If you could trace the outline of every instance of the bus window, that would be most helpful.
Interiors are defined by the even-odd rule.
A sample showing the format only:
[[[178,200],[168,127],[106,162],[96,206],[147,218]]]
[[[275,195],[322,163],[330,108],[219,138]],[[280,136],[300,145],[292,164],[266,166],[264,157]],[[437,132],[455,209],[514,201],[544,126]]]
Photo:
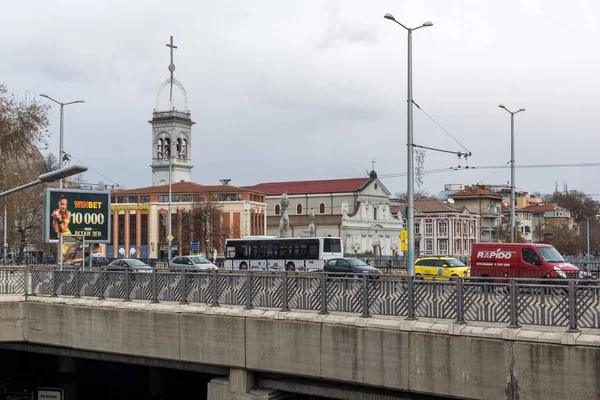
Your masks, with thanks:
[[[308,246],[307,260],[308,259],[318,259],[319,257],[318,244],[316,243],[310,243]]]
[[[325,238],[323,240],[323,252],[328,253],[339,253],[342,251],[341,248],[341,239]]]
[[[235,259],[236,257],[236,248],[234,247],[227,247],[227,258],[231,259]]]

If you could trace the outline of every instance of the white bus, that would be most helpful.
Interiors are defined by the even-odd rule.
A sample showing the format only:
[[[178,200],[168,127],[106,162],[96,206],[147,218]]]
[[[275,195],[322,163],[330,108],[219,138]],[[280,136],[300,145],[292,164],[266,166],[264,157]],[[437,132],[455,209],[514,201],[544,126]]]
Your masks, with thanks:
[[[332,258],[343,257],[342,239],[334,237],[281,238],[264,236],[248,236],[240,239],[226,239],[225,263],[224,268],[229,269],[253,270],[306,271],[322,270],[325,262]]]

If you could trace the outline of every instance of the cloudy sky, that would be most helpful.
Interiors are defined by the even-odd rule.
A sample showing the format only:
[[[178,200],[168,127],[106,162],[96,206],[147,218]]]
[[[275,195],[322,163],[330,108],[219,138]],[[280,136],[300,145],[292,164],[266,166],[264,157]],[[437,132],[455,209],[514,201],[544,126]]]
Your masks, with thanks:
[[[380,177],[406,172],[407,35],[405,29],[382,17],[389,12],[405,25],[416,26],[431,20],[435,26],[413,32],[414,100],[424,110],[414,109],[414,143],[456,151],[465,150],[425,114],[423,110],[473,153],[469,166],[500,166],[510,161],[510,115],[497,106],[501,103],[512,109],[527,108],[515,117],[516,164],[598,163],[600,114],[597,110],[599,49],[598,20],[600,3],[590,0],[508,0],[497,2],[476,0],[374,1],[302,1],[280,0],[264,1],[51,0],[24,0],[4,5],[0,17],[1,49],[0,78],[14,94],[47,94],[63,102],[84,98],[85,103],[65,107],[65,151],[92,169],[84,177],[91,182],[111,180],[129,188],[151,185],[151,119],[158,87],[168,77],[169,51],[165,44],[174,35],[176,76],[186,87],[194,122],[192,148],[194,182],[217,185],[220,178],[231,178],[234,185],[249,185],[261,182],[364,177],[374,157]],[[599,168],[553,168],[517,169],[516,187],[530,191],[552,192],[556,183],[600,195]],[[511,178],[509,169],[478,169],[426,174],[421,188],[437,194],[445,183],[505,183]],[[455,155],[426,151],[424,171],[447,169],[458,165]],[[59,108],[52,105],[50,150],[58,154]],[[392,192],[405,191],[406,177],[394,176],[382,179]],[[161,96],[161,109],[168,108],[168,89]],[[183,108],[182,96],[175,89],[175,106]]]

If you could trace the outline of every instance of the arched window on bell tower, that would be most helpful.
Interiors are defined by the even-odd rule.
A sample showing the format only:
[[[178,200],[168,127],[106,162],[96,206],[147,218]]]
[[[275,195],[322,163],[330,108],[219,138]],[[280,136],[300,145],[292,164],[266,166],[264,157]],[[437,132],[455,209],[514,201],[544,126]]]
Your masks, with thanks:
[[[165,138],[167,139],[164,139],[164,155],[163,159],[169,159],[171,154],[171,143],[169,138]]]
[[[181,140],[179,137],[176,141],[176,156],[177,158],[181,158],[182,156],[182,145]]]
[[[187,141],[186,139],[182,139],[182,148],[181,150],[182,154],[182,158],[187,158]]]
[[[162,159],[163,157],[163,140],[159,138],[157,141],[157,159]]]

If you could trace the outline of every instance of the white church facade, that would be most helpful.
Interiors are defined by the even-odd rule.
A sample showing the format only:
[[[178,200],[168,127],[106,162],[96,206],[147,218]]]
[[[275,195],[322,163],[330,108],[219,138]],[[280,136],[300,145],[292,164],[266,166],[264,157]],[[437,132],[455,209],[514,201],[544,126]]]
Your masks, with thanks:
[[[377,177],[376,171],[372,171],[368,177],[345,179],[264,183],[245,188],[266,194],[267,210],[267,235],[279,236],[279,222],[281,217],[280,206],[281,196],[286,193],[289,200],[288,216],[290,221],[289,236],[295,237],[310,236],[309,226],[311,212],[314,213],[315,236],[330,236],[343,238],[345,253],[358,254],[366,253],[388,255],[400,254],[399,234],[402,227],[402,221],[392,214],[389,201],[390,193]]]

